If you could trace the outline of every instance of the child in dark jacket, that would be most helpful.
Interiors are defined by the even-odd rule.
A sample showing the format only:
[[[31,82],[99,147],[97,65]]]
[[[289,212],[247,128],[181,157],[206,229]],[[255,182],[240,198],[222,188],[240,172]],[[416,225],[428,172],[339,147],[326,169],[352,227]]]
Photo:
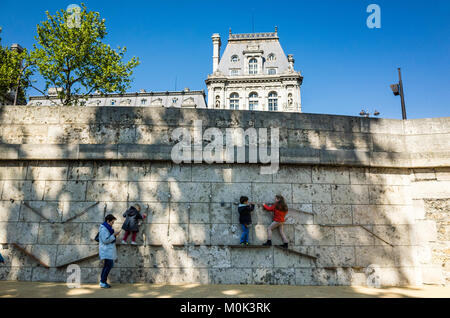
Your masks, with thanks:
[[[241,236],[240,243],[242,245],[249,245],[248,239],[249,233],[249,229],[251,222],[252,224],[251,217],[251,213],[254,209],[254,207],[255,207],[253,203],[248,204],[248,197],[244,196],[243,195],[240,199],[240,203],[238,207],[239,217],[239,221],[241,225],[243,231]]]
[[[126,219],[122,226],[122,228],[125,232],[125,234],[122,240],[122,244],[127,244],[127,239],[131,232],[132,236],[132,240],[131,244],[133,245],[137,245],[136,241],[136,237],[139,230],[139,221],[145,219],[147,215],[145,214],[141,215],[140,212],[141,208],[139,204],[135,204],[135,205],[130,207],[122,216],[127,218]]]

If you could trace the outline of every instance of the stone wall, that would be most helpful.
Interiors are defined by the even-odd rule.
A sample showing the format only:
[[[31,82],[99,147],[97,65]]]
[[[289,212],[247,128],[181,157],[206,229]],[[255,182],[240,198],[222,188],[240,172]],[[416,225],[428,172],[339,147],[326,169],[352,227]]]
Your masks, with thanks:
[[[0,265],[0,279],[35,281],[65,281],[68,275],[63,265],[75,262],[81,267],[82,282],[98,282],[101,262],[95,257],[80,262],[76,260],[96,255],[98,247],[93,238],[105,214],[113,213],[118,219],[117,228],[123,223],[122,212],[132,203],[138,202],[149,216],[138,235],[139,247],[118,245],[119,260],[111,273],[111,282],[138,282],[171,283],[194,282],[216,284],[366,285],[371,283],[386,285],[444,284],[449,278],[450,118],[398,120],[312,114],[292,114],[234,111],[93,107],[7,107],[0,107],[0,235],[1,253],[8,262]],[[257,127],[280,127],[280,169],[275,175],[260,175],[260,164],[175,164],[170,161],[170,152],[175,142],[171,137],[171,131],[180,125],[192,130],[193,120],[202,119],[204,127]],[[283,194],[291,208],[285,226],[291,251],[260,247],[238,248],[240,230],[236,203],[241,195],[248,195],[257,205],[250,234],[251,244],[260,245],[266,240],[266,227],[271,221],[270,214],[262,209],[261,203],[270,202],[277,193]],[[46,268],[11,244],[17,243],[50,267]],[[274,231],[273,244],[281,244],[278,231]],[[81,216],[64,222],[87,208],[87,212]]]

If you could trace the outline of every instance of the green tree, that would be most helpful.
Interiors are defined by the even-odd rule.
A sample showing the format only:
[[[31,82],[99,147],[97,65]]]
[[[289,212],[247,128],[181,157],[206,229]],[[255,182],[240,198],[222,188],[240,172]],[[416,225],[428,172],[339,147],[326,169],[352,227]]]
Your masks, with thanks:
[[[25,104],[25,96],[24,92],[26,88],[30,86],[30,76],[32,75],[32,71],[28,64],[25,62],[27,55],[27,50],[20,51],[1,46],[1,37],[0,39],[0,98],[5,102],[9,102],[14,99],[13,93],[18,89],[17,104]],[[1,27],[0,32],[1,34]]]
[[[134,57],[126,63],[123,60],[126,51],[125,47],[115,50],[101,41],[107,36],[105,19],[101,19],[98,12],[88,11],[85,5],[81,4],[81,10],[69,12],[65,10],[60,10],[54,16],[46,12],[47,20],[38,25],[36,39],[39,46],[35,45],[33,50],[29,53],[28,62],[36,68],[45,80],[45,92],[50,87],[58,87],[58,97],[63,105],[76,105],[80,100],[97,91],[103,94],[115,92],[124,93],[129,87],[133,70],[139,63],[138,58]]]

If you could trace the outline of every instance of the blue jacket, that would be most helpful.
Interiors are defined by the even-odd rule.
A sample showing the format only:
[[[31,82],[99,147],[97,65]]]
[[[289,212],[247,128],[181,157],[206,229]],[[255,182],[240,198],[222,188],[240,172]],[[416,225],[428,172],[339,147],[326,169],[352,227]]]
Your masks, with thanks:
[[[116,242],[116,238],[114,234],[110,234],[109,230],[104,226],[100,224],[99,231],[99,256],[101,260],[106,259],[116,260],[117,259]]]

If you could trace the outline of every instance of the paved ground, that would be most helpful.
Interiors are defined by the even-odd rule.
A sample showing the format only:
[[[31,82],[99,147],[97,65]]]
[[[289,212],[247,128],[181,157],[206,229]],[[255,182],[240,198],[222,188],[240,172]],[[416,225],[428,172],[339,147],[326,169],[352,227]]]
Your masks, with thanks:
[[[450,298],[450,286],[444,287],[436,286],[404,287],[374,288],[341,286],[337,287],[323,286],[299,286],[249,285],[202,285],[196,284],[174,285],[140,284],[116,284],[110,289],[102,289],[97,285],[93,284],[83,285],[77,289],[70,289],[63,283],[46,283],[30,282],[0,281],[0,298],[20,297],[45,298],[77,297],[88,298],[96,297],[100,298],[133,297],[166,298],[203,298],[208,297],[219,298],[237,298],[244,297],[265,298],[269,297],[288,298],[303,298],[320,297],[332,298],[337,297],[350,298],[373,297],[429,297]]]

